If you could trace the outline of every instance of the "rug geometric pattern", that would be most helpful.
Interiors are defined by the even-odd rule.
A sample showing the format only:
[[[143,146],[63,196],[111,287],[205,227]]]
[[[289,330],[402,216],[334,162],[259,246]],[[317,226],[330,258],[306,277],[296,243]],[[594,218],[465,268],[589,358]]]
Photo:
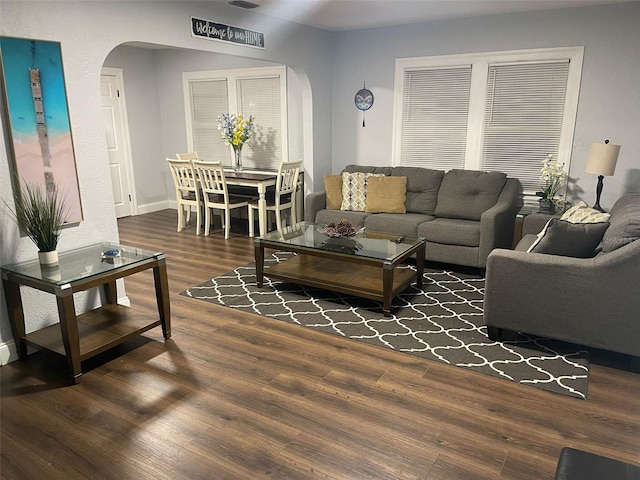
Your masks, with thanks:
[[[520,334],[501,342],[493,342],[487,336],[483,318],[484,279],[474,274],[448,270],[425,269],[422,290],[414,284],[393,299],[391,317],[384,317],[380,302],[291,283],[272,281],[265,275],[262,289],[257,287],[254,264],[250,263],[185,291],[182,295],[231,307],[384,347],[412,354],[543,389],[586,400],[589,366],[587,351],[566,343]],[[265,265],[285,260],[293,254],[284,252],[277,252],[265,259]],[[415,269],[411,264],[405,267]]]

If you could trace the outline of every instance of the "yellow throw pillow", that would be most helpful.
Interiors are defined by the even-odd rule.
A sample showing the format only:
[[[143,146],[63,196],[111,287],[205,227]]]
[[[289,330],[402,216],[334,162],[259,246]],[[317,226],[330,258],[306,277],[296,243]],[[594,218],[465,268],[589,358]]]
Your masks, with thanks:
[[[380,177],[370,177],[367,181],[367,191],[365,211],[373,213],[395,213],[400,214],[407,213],[405,208],[407,176],[382,176]]]
[[[330,210],[340,210],[342,202],[342,175],[323,175],[326,198],[326,208]]]

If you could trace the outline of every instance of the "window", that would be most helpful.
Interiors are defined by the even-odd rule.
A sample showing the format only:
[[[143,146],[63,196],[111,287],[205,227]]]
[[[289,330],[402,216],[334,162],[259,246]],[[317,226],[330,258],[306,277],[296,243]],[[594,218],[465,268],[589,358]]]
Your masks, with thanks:
[[[287,158],[286,77],[286,67],[260,68],[223,71],[189,72],[183,73],[185,98],[188,145],[189,150],[198,152],[201,158],[214,161],[221,161],[227,165],[232,165],[233,158],[231,148],[219,136],[217,117],[225,113],[232,113],[256,116],[256,132],[242,150],[243,165],[247,167],[277,169],[282,159]]]
[[[444,170],[460,168],[502,171],[522,182],[525,194],[532,194],[540,187],[539,172],[543,161],[550,152],[569,169],[582,65],[583,47],[566,48],[400,59],[396,61],[396,95],[403,100],[396,104],[394,119],[394,165],[415,165]]]

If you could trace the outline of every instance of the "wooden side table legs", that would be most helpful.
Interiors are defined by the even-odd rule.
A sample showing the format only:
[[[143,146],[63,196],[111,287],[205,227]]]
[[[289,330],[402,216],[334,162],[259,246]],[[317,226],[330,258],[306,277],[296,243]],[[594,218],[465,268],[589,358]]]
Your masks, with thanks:
[[[157,305],[164,339],[167,340],[171,337],[170,314],[170,305],[168,283],[166,265],[166,260],[163,255],[158,261],[158,265],[153,268]]]
[[[65,349],[67,362],[72,375],[74,383],[79,383],[82,374],[81,365],[78,326],[76,315],[72,289],[69,287],[67,292],[63,295],[57,295],[57,301],[63,345]]]
[[[20,291],[20,286],[13,282],[4,279],[3,283],[9,318],[13,336],[15,340],[19,357],[22,361],[27,358],[27,352],[26,343],[24,339],[25,333],[24,313]]]

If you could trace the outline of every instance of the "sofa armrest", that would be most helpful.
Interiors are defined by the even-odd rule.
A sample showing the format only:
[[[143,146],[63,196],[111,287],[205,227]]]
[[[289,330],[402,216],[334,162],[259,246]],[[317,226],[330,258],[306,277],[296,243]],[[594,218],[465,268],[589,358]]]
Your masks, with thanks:
[[[484,308],[484,316],[487,327],[518,331],[634,355],[640,355],[640,344],[636,341],[640,336],[640,324],[637,320],[637,313],[640,309],[640,296],[636,293],[637,273],[640,268],[640,240],[609,253],[586,259],[498,249],[491,252],[487,260]]]
[[[518,197],[520,188],[520,184],[519,180],[509,177],[495,205],[483,213],[481,217],[479,256],[479,265],[485,265],[487,257],[492,250],[496,248],[510,248],[512,244],[513,240]]]
[[[315,223],[316,213],[321,210],[326,208],[326,191],[320,191],[318,192],[314,192],[308,195],[307,194],[305,205],[305,213],[304,218],[306,223]]]

